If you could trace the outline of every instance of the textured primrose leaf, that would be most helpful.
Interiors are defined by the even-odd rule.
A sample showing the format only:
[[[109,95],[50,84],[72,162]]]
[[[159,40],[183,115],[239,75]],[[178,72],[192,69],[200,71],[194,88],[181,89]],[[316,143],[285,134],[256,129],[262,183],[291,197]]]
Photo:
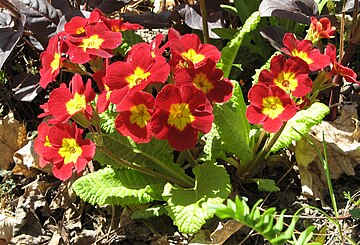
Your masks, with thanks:
[[[143,42],[143,39],[137,34],[133,31],[132,30],[122,31],[122,42],[118,49],[117,49],[119,53],[123,56],[125,56],[127,52],[131,49],[132,46],[138,43]]]
[[[166,209],[169,216],[173,219],[174,223],[178,228],[180,232],[191,234],[198,232],[206,222],[206,220],[211,218],[214,216],[216,209],[210,208],[212,207],[221,204],[229,195],[231,188],[229,177],[224,167],[216,165],[212,163],[205,163],[194,168],[193,171],[196,181],[194,188],[185,189],[168,183],[164,186],[164,191],[162,195],[167,204]]]
[[[299,132],[306,136],[309,131],[311,127],[320,123],[323,119],[329,112],[329,108],[324,104],[316,102],[309,108],[305,110],[300,111],[291,119],[287,123],[284,130],[281,134],[279,138],[275,143],[269,152],[275,152],[290,145],[292,141],[296,141],[300,140],[302,136],[298,133]],[[298,131],[297,133],[294,129]]]
[[[190,179],[181,167],[173,162],[173,151],[166,141],[153,139],[147,144],[135,144],[130,138],[122,136],[117,131],[108,135],[103,135],[103,141],[104,147],[111,151],[114,155],[127,161],[165,174],[169,174],[171,176],[179,177],[179,179]],[[121,167],[121,165],[112,159],[98,148],[95,155],[94,159],[104,165],[110,165],[114,167]]]
[[[150,202],[156,200],[162,200],[161,194],[165,183],[158,179],[130,169],[117,169],[109,167],[105,168],[84,176],[75,181],[72,187],[80,198],[89,203],[102,205],[107,204],[123,205],[141,204]]]
[[[225,157],[226,151],[226,149],[222,142],[218,131],[215,124],[213,124],[211,131],[203,136],[204,141],[205,139],[205,144],[203,149],[203,153],[205,153],[201,156],[201,160],[205,162],[206,161],[214,162],[219,158]]]
[[[249,135],[250,129],[250,124],[246,117],[246,104],[245,104],[241,89],[238,83],[234,83],[233,93],[232,97],[228,102],[221,105],[215,105],[214,108],[215,123],[216,127],[224,146],[228,151],[236,156],[244,163],[250,162],[253,158],[253,152],[251,148],[251,143]]]
[[[245,35],[254,30],[257,26],[261,19],[260,18],[259,12],[255,12],[247,19],[242,27],[233,38],[233,39],[229,41],[227,45],[223,48],[221,53],[222,53],[220,61],[218,65],[219,68],[223,70],[224,74],[224,77],[228,78],[236,56],[240,47],[245,36]]]
[[[116,105],[115,105],[111,103],[110,104],[107,110],[99,115],[100,119],[100,125],[101,129],[105,131],[108,134],[113,133],[115,130],[115,119],[118,114],[116,111]]]

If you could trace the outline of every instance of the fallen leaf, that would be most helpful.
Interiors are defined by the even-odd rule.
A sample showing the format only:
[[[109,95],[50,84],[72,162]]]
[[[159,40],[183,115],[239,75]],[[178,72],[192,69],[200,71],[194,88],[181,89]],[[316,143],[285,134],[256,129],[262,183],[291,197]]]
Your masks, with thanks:
[[[228,239],[235,233],[241,229],[244,225],[234,220],[230,220],[225,223],[221,222],[219,222],[218,226],[214,232],[212,233],[210,237],[213,243],[211,244],[222,244]]]
[[[323,156],[323,132],[325,137],[327,156],[331,179],[338,179],[344,174],[350,176],[354,176],[355,172],[354,168],[360,163],[360,144],[358,140],[358,123],[357,118],[356,105],[352,104],[346,104],[348,105],[343,105],[340,111],[341,115],[333,122],[328,122],[324,121],[319,125],[312,127],[309,138],[317,147]],[[323,166],[315,150],[304,140],[299,141],[295,147],[295,156],[298,164],[303,194],[308,197],[319,198],[323,198],[326,193],[328,188],[326,182]]]
[[[26,133],[26,129],[25,125],[21,123],[14,119],[13,113],[10,113],[1,120],[0,121],[0,156],[1,154],[0,163],[0,168],[4,169],[8,169],[9,165],[13,162],[13,154],[18,150],[25,144],[27,140]]]
[[[0,239],[1,239],[5,240],[5,244],[7,244],[9,243],[13,236],[13,231],[15,220],[13,217],[6,215],[0,213]]]

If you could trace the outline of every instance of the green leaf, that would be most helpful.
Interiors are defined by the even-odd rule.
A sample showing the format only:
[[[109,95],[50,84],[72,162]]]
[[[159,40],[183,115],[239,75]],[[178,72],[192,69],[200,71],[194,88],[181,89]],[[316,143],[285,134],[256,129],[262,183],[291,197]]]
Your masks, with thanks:
[[[293,118],[288,121],[284,129],[279,138],[275,143],[269,152],[275,152],[290,145],[293,141],[297,141],[303,137],[298,133],[299,131],[302,135],[307,135],[311,127],[318,124],[322,122],[323,118],[329,113],[329,108],[324,104],[317,102],[307,109],[299,111]],[[298,132],[297,132],[293,129],[296,129]]]
[[[198,232],[206,222],[206,220],[212,218],[216,210],[210,207],[221,204],[229,195],[231,188],[229,177],[224,167],[209,163],[206,163],[196,166],[193,170],[196,180],[195,187],[190,189],[184,189],[177,186],[167,183],[164,188],[163,197],[168,205],[166,208],[168,214],[173,220],[175,225],[178,227],[179,231],[192,234]]]
[[[117,48],[117,52],[118,52],[123,56],[125,56],[127,52],[131,49],[132,46],[138,43],[143,42],[143,39],[133,31],[132,30],[128,30],[126,31],[122,31],[122,41],[121,45]]]
[[[156,217],[167,214],[167,212],[164,205],[157,205],[159,206],[155,206],[144,209],[140,209],[135,211],[131,214],[131,218],[134,219],[145,219],[149,218]]]
[[[155,200],[162,200],[161,195],[165,182],[155,178],[130,169],[116,169],[109,167],[105,168],[84,176],[75,181],[72,187],[80,198],[89,203],[102,205],[106,204],[125,205],[149,203]]]
[[[221,53],[222,53],[221,59],[218,65],[218,67],[222,69],[224,73],[224,77],[228,78],[232,67],[236,56],[243,40],[246,34],[254,30],[257,26],[257,24],[261,21],[260,16],[258,12],[254,12],[246,21],[243,26],[237,33],[232,40],[229,41],[227,45],[223,48]]]
[[[218,132],[216,127],[213,123],[211,131],[203,136],[205,143],[203,150],[203,155],[199,158],[203,161],[215,162],[216,160],[217,159],[225,157],[226,153],[226,149],[222,142],[220,138],[219,132]]]
[[[279,186],[278,188],[274,180],[270,179],[254,178],[250,179],[255,182],[258,186],[258,190],[261,191],[272,192],[276,192],[280,191],[280,190]]]
[[[355,208],[351,210],[349,210],[349,212],[354,219],[360,219],[360,208]]]
[[[115,105],[111,103],[110,104],[107,110],[99,115],[100,119],[100,126],[102,130],[108,134],[113,133],[115,130],[115,119],[118,114],[116,111],[116,105]]]
[[[232,15],[236,17],[237,15],[238,17],[237,9],[233,6],[225,4],[220,4],[220,7]],[[213,28],[212,31],[214,30]],[[216,29],[218,29],[217,27]]]
[[[237,31],[236,29],[228,28],[212,28],[214,29],[210,29],[222,39],[228,40],[232,39],[234,35],[235,35]]]
[[[241,18],[239,19],[243,22],[251,16],[251,14],[258,10],[260,4],[260,0],[250,0],[252,1],[246,0],[235,0],[234,3],[235,6],[239,17]]]
[[[103,145],[116,156],[136,165],[148,168],[158,172],[182,179],[192,182],[191,178],[187,176],[181,167],[173,162],[173,151],[166,141],[153,138],[148,144],[135,144],[130,138],[122,136],[117,131],[109,135],[103,135]],[[101,148],[98,148],[95,155],[94,159],[104,165],[110,165],[116,167],[121,167],[118,162],[117,162],[101,151]]]
[[[214,105],[214,114],[215,118],[214,122],[216,126],[218,132],[225,148],[231,153],[238,157],[243,163],[247,163],[253,160],[253,153],[250,139],[249,135],[250,129],[250,124],[246,117],[246,104],[245,104],[241,89],[238,83],[234,83],[233,93],[232,97],[228,102],[221,105]]]

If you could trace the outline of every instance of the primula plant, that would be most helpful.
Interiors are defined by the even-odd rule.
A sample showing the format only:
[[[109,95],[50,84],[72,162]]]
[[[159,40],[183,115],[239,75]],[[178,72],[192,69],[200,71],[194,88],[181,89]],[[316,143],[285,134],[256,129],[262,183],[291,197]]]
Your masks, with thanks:
[[[264,160],[269,154],[290,145],[293,140],[299,140],[300,136],[296,132],[307,133],[311,126],[320,123],[328,111],[328,107],[316,101],[317,95],[323,90],[334,86],[332,80],[334,76],[342,76],[349,82],[357,83],[355,72],[338,62],[336,47],[327,40],[334,36],[335,29],[327,18],[318,19],[312,17],[307,36],[303,39],[292,33],[286,33],[283,38],[281,51],[274,54],[258,73],[247,95],[248,101],[244,100],[242,89],[238,82],[229,80],[236,53],[245,35],[255,28],[260,21],[259,13],[255,12],[245,21],[243,27],[221,52],[214,45],[203,43],[197,34],[182,35],[173,28],[169,28],[167,38],[159,33],[150,43],[140,42],[134,31],[143,27],[114,19],[108,19],[100,10],[96,9],[87,17],[75,17],[65,24],[63,29],[51,38],[45,51],[41,54],[40,85],[51,90],[48,101],[40,107],[45,111],[39,117],[45,120],[38,126],[38,136],[35,141],[35,149],[40,157],[40,167],[51,166],[54,176],[64,181],[72,177],[77,178],[72,187],[80,198],[92,204],[106,204],[128,206],[147,203],[133,213],[133,217],[141,218],[167,214],[182,233],[196,233],[216,212],[216,207],[221,205],[231,192],[230,176],[226,169],[234,168],[235,177],[244,182],[259,182],[254,176],[265,167]],[[100,163],[101,168],[94,172],[84,171],[91,160]],[[319,48],[322,41],[329,42],[323,49]],[[134,38],[123,39],[124,33]],[[276,237],[277,231],[270,235]]]

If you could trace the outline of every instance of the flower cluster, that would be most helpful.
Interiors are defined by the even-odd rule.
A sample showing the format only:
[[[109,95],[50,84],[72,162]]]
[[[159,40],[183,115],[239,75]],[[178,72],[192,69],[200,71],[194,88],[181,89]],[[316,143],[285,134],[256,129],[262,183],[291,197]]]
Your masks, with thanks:
[[[169,29],[168,42],[162,45],[165,36],[159,33],[151,43],[140,43],[133,45],[124,57],[113,58],[118,47],[122,42],[122,30],[139,29],[140,26],[106,18],[99,10],[94,10],[88,18],[76,17],[64,25],[64,30],[50,39],[48,48],[41,55],[42,64],[40,85],[44,87],[56,79],[61,70],[75,73],[70,82],[61,84],[50,92],[49,101],[40,107],[45,111],[38,117],[47,117],[47,123],[43,123],[39,126],[35,150],[41,156],[40,165],[53,164],[53,174],[63,180],[70,178],[74,167],[78,173],[84,170],[86,163],[92,159],[95,151],[95,143],[88,139],[81,140],[82,131],[74,122],[98,136],[101,135],[99,113],[105,112],[111,103],[116,106],[115,128],[121,135],[130,137],[135,143],[148,143],[153,137],[163,140],[167,140],[173,148],[180,151],[193,148],[198,140],[198,133],[209,133],[214,117],[212,112],[214,103],[223,103],[230,99],[233,87],[232,83],[223,76],[223,71],[215,67],[221,55],[214,45],[202,44],[198,36],[194,34],[181,35],[173,29]],[[164,55],[166,49],[170,56]]]
[[[274,56],[270,62],[270,69],[262,70],[259,75],[258,82],[250,89],[248,97],[250,102],[246,115],[250,123],[257,124],[261,124],[266,131],[271,132],[276,132],[282,127],[283,123],[292,118],[296,113],[300,109],[312,102],[310,97],[311,93],[316,95],[318,91],[313,91],[314,87],[320,89],[320,85],[330,81],[333,76],[338,75],[343,77],[348,82],[357,82],[355,72],[337,62],[336,57],[336,47],[330,43],[326,46],[324,54],[314,45],[320,38],[329,38],[333,36],[335,29],[327,18],[320,19],[320,21],[312,17],[307,39],[299,40],[291,33],[285,33],[283,40],[283,54]],[[314,79],[318,84],[312,81],[309,76],[310,72],[316,72],[326,74],[321,76],[324,79]]]

